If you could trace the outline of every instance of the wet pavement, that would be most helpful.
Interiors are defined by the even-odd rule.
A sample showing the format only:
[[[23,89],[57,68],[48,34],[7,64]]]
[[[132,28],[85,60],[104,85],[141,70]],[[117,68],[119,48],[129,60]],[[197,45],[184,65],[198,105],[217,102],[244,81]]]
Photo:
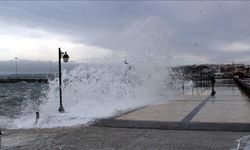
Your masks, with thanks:
[[[173,97],[164,103],[154,105],[146,107],[124,115],[118,117],[113,119],[120,120],[133,120],[137,121],[141,120],[156,121],[164,121],[169,122],[173,121],[180,122],[206,122],[229,123],[250,123],[250,116],[249,118],[250,110],[250,102],[248,97],[234,84],[226,85],[228,84],[221,84],[215,87],[216,92],[217,92],[215,96],[210,96],[211,89],[207,88],[198,94],[194,94],[195,92],[189,92],[181,96]],[[193,89],[193,91],[197,91],[197,89]]]
[[[229,150],[238,146],[236,140],[242,137],[250,134],[249,132],[226,132],[204,131],[185,131],[181,130],[177,131],[173,130],[139,129],[119,128],[93,127],[89,127],[56,128],[52,129],[30,129],[26,130],[22,129],[16,130],[10,130],[4,131],[4,135],[0,137],[0,149],[3,150],[61,150],[59,149],[68,150],[132,150],[155,150],[153,149],[162,150],[225,150]]]
[[[171,130],[186,130],[221,131],[250,131],[250,121],[249,117],[250,111],[250,104],[249,97],[237,86],[233,80],[221,80],[217,82],[215,88],[216,92],[217,92],[215,96],[211,96],[211,88],[205,87],[196,87],[188,91],[183,92],[183,95],[174,96],[165,101],[148,106],[123,115],[108,119],[101,120],[94,125],[96,126],[109,127],[132,128],[154,129]]]

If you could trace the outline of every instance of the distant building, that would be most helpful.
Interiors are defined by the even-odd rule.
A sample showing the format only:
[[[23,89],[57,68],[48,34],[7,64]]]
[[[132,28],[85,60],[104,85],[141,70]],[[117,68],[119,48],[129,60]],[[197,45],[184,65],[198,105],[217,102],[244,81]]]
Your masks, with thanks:
[[[179,77],[188,79],[192,79],[196,78],[200,76],[203,76],[210,72],[216,73],[216,76],[217,74],[219,78],[230,78],[235,75],[241,76],[244,77],[250,77],[250,65],[238,64],[204,64],[200,65],[190,65],[184,66],[172,67],[172,70],[177,78]]]

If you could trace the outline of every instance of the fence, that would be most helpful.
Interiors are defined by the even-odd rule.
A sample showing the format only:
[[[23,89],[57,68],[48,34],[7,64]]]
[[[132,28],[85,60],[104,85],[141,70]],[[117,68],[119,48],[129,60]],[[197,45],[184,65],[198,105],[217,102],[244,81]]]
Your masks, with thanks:
[[[238,86],[243,90],[244,90],[245,93],[249,96],[250,96],[250,83],[249,83],[246,81],[238,77],[234,77],[234,79]]]

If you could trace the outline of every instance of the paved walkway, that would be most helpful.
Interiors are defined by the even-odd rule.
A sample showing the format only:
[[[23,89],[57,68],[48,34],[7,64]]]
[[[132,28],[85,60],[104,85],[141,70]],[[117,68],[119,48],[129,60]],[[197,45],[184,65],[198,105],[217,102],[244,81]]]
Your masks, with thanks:
[[[201,130],[239,130],[241,131],[250,130],[250,102],[248,97],[240,90],[236,84],[224,84],[218,84],[215,88],[216,92],[217,92],[215,96],[210,96],[211,89],[194,89],[190,92],[185,93],[184,95],[180,96],[173,97],[164,103],[152,105],[121,116],[114,118],[111,120],[101,121],[105,126],[114,123],[113,127],[117,126],[126,127],[126,126],[133,127],[132,124],[137,127],[141,127],[145,128],[149,127],[156,128],[163,128],[172,129],[169,126],[180,126],[177,128],[172,128],[175,129],[196,129],[201,128]]]
[[[228,132],[194,131],[188,131],[180,130],[182,131],[166,130],[142,129],[116,128],[95,127],[76,127],[72,128],[65,128],[43,129],[31,129],[7,130],[3,136],[0,136],[0,149],[3,150],[229,150],[238,146],[236,140],[241,138],[250,134],[250,132]]]

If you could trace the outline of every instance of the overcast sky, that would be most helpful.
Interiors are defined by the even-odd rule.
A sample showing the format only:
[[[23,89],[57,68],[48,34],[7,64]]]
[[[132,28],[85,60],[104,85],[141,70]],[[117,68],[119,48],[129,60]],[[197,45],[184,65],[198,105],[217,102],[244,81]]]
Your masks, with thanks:
[[[170,54],[177,64],[212,63],[250,63],[250,2],[246,1],[237,2],[231,1],[221,1],[217,2],[213,1],[180,1],[176,2],[170,1],[105,1],[97,1],[93,2],[83,1],[40,1],[36,2],[28,1],[0,1],[0,61],[12,60],[16,57],[23,60],[27,60],[56,61],[58,46],[69,53],[72,61],[79,62],[85,62],[86,60],[107,57],[111,56],[115,52],[132,52],[136,51],[142,53],[157,52],[158,55]]]

